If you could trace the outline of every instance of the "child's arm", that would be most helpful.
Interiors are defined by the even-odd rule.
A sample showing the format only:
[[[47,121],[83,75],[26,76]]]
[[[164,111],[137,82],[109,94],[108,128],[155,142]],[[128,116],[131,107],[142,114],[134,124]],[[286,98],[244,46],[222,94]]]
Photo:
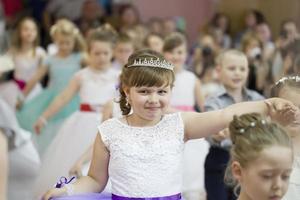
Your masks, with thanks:
[[[75,163],[71,168],[69,172],[69,174],[74,175],[78,176],[76,177],[81,177],[82,175],[82,165],[83,165],[92,159],[93,151],[93,145],[91,145],[87,150]],[[109,100],[103,107],[102,116],[102,121],[104,121],[113,117],[113,100]]]
[[[37,121],[34,126],[36,132],[39,133],[40,133],[41,130],[46,123],[45,122],[54,115],[64,106],[70,101],[80,88],[80,77],[76,74],[71,80],[68,85],[54,100],[50,105],[44,112]]]
[[[199,138],[203,137],[207,137],[213,134],[217,133],[227,127],[229,123],[233,118],[234,115],[240,115],[246,113],[251,113],[255,112],[260,113],[264,115],[270,115],[274,119],[278,121],[283,124],[293,122],[296,118],[296,114],[299,114],[299,109],[290,102],[279,98],[272,98],[264,101],[248,102],[239,103],[232,105],[220,110],[202,113],[194,113],[190,112],[186,113],[182,113],[182,117],[184,122],[185,128],[185,138],[186,140]]]
[[[205,99],[203,94],[202,92],[201,83],[199,79],[196,79],[195,90],[195,94],[197,106],[200,108],[201,112],[204,112],[204,103]]]
[[[73,184],[69,185],[72,187],[73,193],[74,194],[90,193],[95,192],[99,192],[103,191],[107,183],[108,177],[109,152],[108,151],[105,146],[101,138],[98,133],[94,144],[93,159],[90,167],[88,176],[83,177],[79,179]],[[43,199],[46,200],[50,199],[52,197],[56,197],[60,196],[65,195],[67,194],[67,190],[66,187],[62,187],[64,188],[55,188],[50,190],[44,195]]]
[[[71,175],[75,175],[78,178],[82,176],[82,166],[86,163],[92,159],[93,151],[93,145],[90,145],[86,152],[83,152],[85,153],[81,155],[81,156],[75,163],[71,168],[69,171],[70,176]]]
[[[45,76],[48,70],[48,67],[44,65],[41,65],[37,70],[33,77],[27,82],[25,88],[23,92],[23,95],[26,97],[37,83]]]
[[[0,173],[0,199],[4,199],[3,200],[7,199],[6,197],[7,185],[8,167],[8,148],[7,139],[0,129],[0,170],[1,168]]]

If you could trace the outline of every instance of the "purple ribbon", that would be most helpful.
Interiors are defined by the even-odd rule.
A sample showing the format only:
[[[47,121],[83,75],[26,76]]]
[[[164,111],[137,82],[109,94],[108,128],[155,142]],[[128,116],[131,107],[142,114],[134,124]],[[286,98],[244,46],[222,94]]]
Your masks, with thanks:
[[[113,194],[112,195],[112,200],[181,200],[181,194],[179,193],[180,194],[170,195],[172,196],[159,197],[143,198],[138,198],[124,197]]]
[[[65,185],[71,183],[75,178],[75,176],[73,176],[69,181],[66,177],[62,176],[59,181],[59,182],[56,183],[55,188],[61,188]]]

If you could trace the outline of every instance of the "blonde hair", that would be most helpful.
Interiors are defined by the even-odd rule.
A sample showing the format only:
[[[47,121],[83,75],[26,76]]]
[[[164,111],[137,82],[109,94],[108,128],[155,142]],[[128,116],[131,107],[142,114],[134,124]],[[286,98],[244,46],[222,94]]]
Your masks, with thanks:
[[[21,35],[21,30],[23,25],[26,21],[30,21],[34,24],[36,29],[37,35],[34,42],[34,47],[35,47],[39,46],[40,42],[39,33],[38,27],[36,22],[33,18],[29,17],[23,17],[18,23],[16,29],[13,34],[12,41],[12,47],[16,49],[14,50],[19,50],[21,47],[22,43],[20,33]]]
[[[119,101],[121,110],[123,115],[128,115],[131,109],[131,105],[127,103],[126,95],[124,91],[124,88],[147,86],[147,87],[169,85],[172,87],[175,79],[174,72],[168,69],[159,67],[137,66],[127,67],[133,64],[135,60],[140,60],[138,59],[147,60],[158,59],[162,61],[166,59],[159,53],[148,49],[144,49],[146,50],[141,50],[136,52],[129,57],[128,62],[123,68],[120,77],[120,85],[119,89],[120,95],[120,99]]]
[[[238,56],[243,57],[247,60],[247,57],[246,56],[242,51],[234,49],[227,49],[229,50],[225,50],[220,53],[216,58],[216,64],[220,66],[222,66],[222,64],[224,60],[227,57],[225,56],[234,55]]]
[[[87,38],[87,42],[88,50],[89,51],[91,47],[91,44],[96,41],[109,42],[112,46],[113,49],[117,41],[118,35],[118,34],[111,25],[107,24],[104,25],[91,31],[88,36]]]
[[[83,51],[86,49],[86,45],[84,40],[79,30],[74,23],[66,19],[60,19],[52,26],[50,30],[50,34],[53,40],[56,34],[61,34],[65,36],[69,36],[74,38],[75,42],[74,50],[72,51],[77,52]]]
[[[235,190],[239,187],[237,182],[234,178],[231,173],[231,165],[233,161],[238,161],[243,168],[247,167],[250,162],[258,158],[261,152],[265,149],[274,145],[277,145],[293,149],[292,148],[292,142],[290,138],[283,128],[282,128],[277,124],[273,122],[269,122],[265,119],[258,113],[252,113],[239,116],[234,116],[233,121],[229,124],[230,135],[233,145],[230,152],[231,158],[226,170],[225,175],[225,182],[229,185],[236,186]]]

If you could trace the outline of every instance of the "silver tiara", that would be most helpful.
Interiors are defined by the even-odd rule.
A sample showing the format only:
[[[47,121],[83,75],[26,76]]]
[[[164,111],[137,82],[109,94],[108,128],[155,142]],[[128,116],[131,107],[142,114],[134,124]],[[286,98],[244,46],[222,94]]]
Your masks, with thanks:
[[[149,59],[145,58],[145,59],[140,58],[135,60],[134,59],[134,63],[130,65],[126,66],[129,67],[137,67],[141,66],[150,67],[155,67],[162,68],[170,70],[174,71],[173,70],[174,66],[170,63],[164,59],[162,60],[158,59],[160,58],[154,59],[153,58]]]
[[[281,84],[288,80],[295,80],[295,82],[300,82],[300,76],[296,75],[297,76],[289,76],[283,77],[274,84],[276,85]]]
[[[251,122],[250,125],[245,128],[243,128],[239,129],[240,134],[241,133],[245,133],[246,130],[250,128],[252,128],[256,126],[256,122]],[[266,120],[262,119],[264,120],[261,120],[261,124],[264,125],[267,123]]]

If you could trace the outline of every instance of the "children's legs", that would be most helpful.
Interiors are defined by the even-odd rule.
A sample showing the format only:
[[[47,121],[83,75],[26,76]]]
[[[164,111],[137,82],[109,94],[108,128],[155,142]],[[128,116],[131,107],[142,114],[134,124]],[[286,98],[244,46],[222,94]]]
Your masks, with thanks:
[[[216,147],[211,147],[205,161],[205,186],[207,194],[207,200],[232,200],[236,198],[229,198],[229,196],[234,196],[229,188],[225,185],[224,180],[224,174],[227,164],[229,160],[229,152],[226,150]]]

